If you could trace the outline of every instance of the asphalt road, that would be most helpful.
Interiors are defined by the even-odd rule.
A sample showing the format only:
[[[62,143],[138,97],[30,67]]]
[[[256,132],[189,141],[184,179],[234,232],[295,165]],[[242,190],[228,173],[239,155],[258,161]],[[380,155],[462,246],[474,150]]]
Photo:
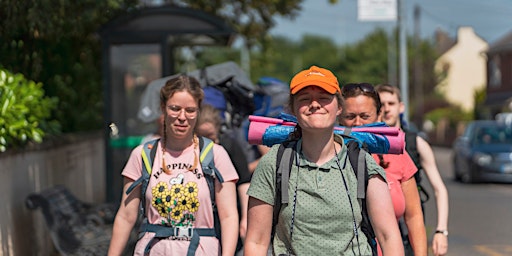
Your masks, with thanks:
[[[474,255],[479,256],[497,256],[512,255],[512,184],[489,183],[485,184],[464,184],[454,181],[451,162],[451,149],[447,148],[433,147],[438,167],[449,192],[450,207],[449,216],[449,249],[447,255],[456,256]],[[424,178],[422,183],[430,193],[431,197],[426,207],[426,222],[429,241],[435,229],[437,221],[435,201],[428,179]]]

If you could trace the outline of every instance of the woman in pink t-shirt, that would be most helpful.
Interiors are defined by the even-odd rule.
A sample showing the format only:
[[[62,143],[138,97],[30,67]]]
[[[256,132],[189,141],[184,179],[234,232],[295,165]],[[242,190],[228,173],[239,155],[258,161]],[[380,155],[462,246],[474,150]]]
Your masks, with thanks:
[[[134,255],[234,255],[238,237],[238,217],[235,184],[239,178],[225,149],[217,144],[213,144],[214,163],[224,180],[222,184],[215,178],[215,203],[218,209],[222,236],[221,241],[216,238],[214,230],[214,219],[209,188],[199,160],[200,154],[200,138],[193,133],[200,110],[203,94],[200,84],[196,79],[186,76],[178,76],[167,81],[160,93],[160,104],[163,115],[163,134],[158,144],[147,189],[145,193],[145,213],[148,224],[143,223],[144,230],[135,247]],[[152,143],[136,147],[132,152],[122,173],[124,177],[124,186],[121,204],[115,219],[112,238],[108,255],[121,255],[127,243],[131,231],[138,218],[141,192],[140,185],[127,194],[129,187],[142,176],[142,160],[141,153],[144,146],[151,147]],[[157,236],[155,230],[162,233]]]
[[[388,184],[397,220],[403,216],[409,232],[409,236],[415,256],[420,256],[427,255],[427,245],[426,232],[416,183],[413,177],[417,169],[409,155],[406,153],[398,155],[389,154],[383,155],[373,155],[374,159],[385,169],[386,175],[386,179]],[[365,83],[358,84],[348,84],[342,87],[342,95],[344,99],[343,110],[339,120],[342,125],[350,127],[363,125],[380,121],[381,107],[381,103],[378,93],[374,90],[373,85]]]

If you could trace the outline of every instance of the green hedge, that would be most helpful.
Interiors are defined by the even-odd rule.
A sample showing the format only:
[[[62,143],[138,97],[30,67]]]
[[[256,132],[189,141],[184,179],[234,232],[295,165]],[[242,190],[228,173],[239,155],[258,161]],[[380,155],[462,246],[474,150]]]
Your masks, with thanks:
[[[41,143],[45,134],[58,132],[60,129],[58,122],[51,120],[51,113],[56,108],[58,101],[56,98],[45,97],[43,88],[41,83],[37,83],[26,79],[22,74],[14,74],[4,69],[0,69],[0,152],[4,152],[10,148],[20,147],[31,141]]]

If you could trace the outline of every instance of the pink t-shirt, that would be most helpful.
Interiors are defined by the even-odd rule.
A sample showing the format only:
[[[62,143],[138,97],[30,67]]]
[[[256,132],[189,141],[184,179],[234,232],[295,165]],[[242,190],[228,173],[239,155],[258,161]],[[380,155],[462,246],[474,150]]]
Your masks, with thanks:
[[[389,162],[389,166],[385,170],[386,174],[386,178],[388,185],[396,217],[398,219],[404,215],[405,211],[405,200],[401,186],[401,183],[413,177],[417,170],[417,169],[414,163],[407,152],[403,154],[387,154],[383,155],[384,162]],[[377,163],[379,163],[379,158],[377,154],[371,154]]]
[[[162,156],[161,143],[159,143],[154,161],[152,172],[146,193],[146,214],[150,223],[155,224],[165,223],[174,226],[192,224],[193,227],[212,228],[214,223],[209,189],[203,174],[199,158],[199,148],[194,149],[194,144],[182,151],[168,151],[165,155],[165,162],[171,172],[170,176],[162,171]],[[225,182],[235,182],[239,179],[236,171],[224,147],[214,144],[213,149],[215,165],[221,174]],[[150,255],[186,255],[189,245],[189,241],[162,239],[151,248]],[[141,176],[142,166],[141,150],[144,146],[140,145],[133,150],[121,175],[136,181]],[[214,237],[200,237],[200,243],[195,255],[217,255],[220,251],[219,240]],[[134,255],[144,255],[144,249],[153,236],[153,233],[147,233],[137,243]],[[192,172],[188,169],[193,166],[197,157],[197,166]]]

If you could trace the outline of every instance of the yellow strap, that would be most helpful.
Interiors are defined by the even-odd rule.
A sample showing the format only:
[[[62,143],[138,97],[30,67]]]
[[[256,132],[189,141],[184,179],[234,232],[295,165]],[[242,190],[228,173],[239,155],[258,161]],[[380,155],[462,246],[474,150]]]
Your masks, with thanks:
[[[214,144],[213,140],[212,142],[211,140],[210,142],[204,149],[201,153],[200,160],[200,162],[203,162],[204,159],[208,153],[212,148]]]
[[[143,162],[146,168],[146,170],[150,175],[152,171],[152,167],[150,166],[148,158],[144,150],[142,150],[142,156]]]

